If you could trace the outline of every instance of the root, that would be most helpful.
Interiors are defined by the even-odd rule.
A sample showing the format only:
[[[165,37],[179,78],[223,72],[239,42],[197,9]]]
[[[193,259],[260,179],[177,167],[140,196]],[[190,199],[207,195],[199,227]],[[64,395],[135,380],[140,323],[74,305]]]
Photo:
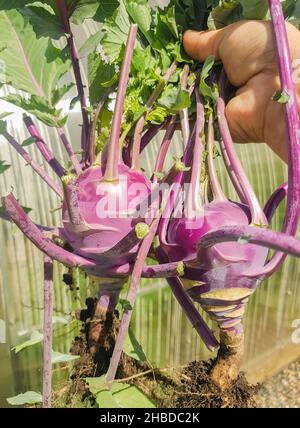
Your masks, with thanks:
[[[243,331],[239,334],[237,334],[233,331],[220,331],[220,346],[217,357],[211,372],[211,381],[222,391],[224,391],[231,388],[233,384],[237,379],[239,375],[241,367],[244,351],[244,335]]]

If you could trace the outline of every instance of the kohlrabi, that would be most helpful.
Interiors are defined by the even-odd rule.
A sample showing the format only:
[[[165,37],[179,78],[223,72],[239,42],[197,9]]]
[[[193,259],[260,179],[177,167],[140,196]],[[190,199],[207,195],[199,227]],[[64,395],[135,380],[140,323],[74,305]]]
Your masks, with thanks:
[[[80,8],[80,2],[56,1],[44,5],[40,2],[12,9],[11,2],[2,2],[0,8],[0,34],[8,35],[13,28],[16,42],[11,45],[11,56],[5,47],[0,49],[0,60],[7,62],[6,84],[26,92],[26,96],[11,94],[4,99],[25,109],[24,123],[37,148],[58,178],[58,182],[43,169],[10,133],[4,119],[0,123],[1,134],[58,196],[62,209],[62,223],[54,228],[34,224],[11,192],[2,198],[1,217],[14,222],[21,230],[45,255],[44,383],[43,387],[44,407],[51,405],[51,353],[52,261],[56,260],[69,268],[81,268],[99,287],[88,343],[94,356],[107,329],[101,327],[111,321],[124,281],[131,279],[117,339],[106,378],[109,389],[114,380],[138,290],[140,278],[166,278],[174,295],[194,327],[210,350],[220,345],[219,353],[211,373],[212,379],[221,389],[229,388],[238,375],[243,354],[243,330],[242,321],[245,305],[259,283],[278,269],[287,253],[300,257],[300,243],[295,237],[299,217],[300,201],[299,135],[300,128],[291,63],[284,20],[279,0],[269,0],[281,80],[281,90],[284,95],[289,151],[289,181],[275,192],[262,209],[235,152],[225,114],[225,106],[228,99],[226,73],[211,57],[203,65],[192,61],[184,52],[181,45],[183,31],[188,28],[206,29],[208,25],[217,26],[218,17],[223,15],[226,24],[238,18],[221,3],[209,1],[204,9],[192,0],[173,0],[164,8],[150,8],[148,1],[123,0],[88,8]],[[67,137],[64,128],[66,120],[57,104],[73,85],[58,85],[59,80],[72,64],[78,96],[71,103],[80,101],[82,120],[80,161]],[[88,51],[89,96],[88,100],[72,26],[83,22],[87,17],[101,22],[101,30],[90,38],[80,52]],[[69,157],[69,165],[62,165],[40,135],[29,113],[55,129]],[[215,167],[215,159],[219,150],[240,201],[228,200],[222,190]],[[148,148],[159,131],[165,132],[151,173],[148,178],[140,167],[142,151]],[[282,233],[269,230],[269,223],[278,205],[286,195],[288,200]],[[177,127],[181,129],[182,146],[168,171],[164,165]],[[233,9],[242,18],[243,12],[254,18],[263,18],[256,1],[250,8],[247,1],[236,1]],[[220,327],[219,343],[191,300],[195,300]],[[51,42],[65,36],[66,49],[60,50]],[[156,260],[156,264],[146,264],[148,253]],[[42,77],[33,50],[43,67]],[[268,249],[276,249],[275,253],[268,257]],[[219,144],[219,149],[215,143],[215,130]],[[40,28],[44,18],[46,27]]]

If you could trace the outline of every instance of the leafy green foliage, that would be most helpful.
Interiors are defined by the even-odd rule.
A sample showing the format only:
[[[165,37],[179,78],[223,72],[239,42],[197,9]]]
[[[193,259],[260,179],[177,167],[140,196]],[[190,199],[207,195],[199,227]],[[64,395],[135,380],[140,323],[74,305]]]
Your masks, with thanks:
[[[42,401],[42,395],[39,393],[32,391],[27,391],[26,393],[20,394],[16,396],[7,398],[7,402],[11,405],[16,406],[21,406],[27,404],[32,404],[41,403]]]
[[[7,164],[6,161],[0,160],[0,174],[4,173],[5,171],[11,167],[11,165]]]
[[[127,336],[124,343],[123,352],[124,352],[129,356],[137,360],[142,362],[146,362],[148,360],[146,356],[142,346],[138,341],[135,336],[131,328],[129,327]]]
[[[294,25],[299,29],[300,29],[300,0],[286,0],[282,2],[282,5],[286,19]]]
[[[81,357],[77,356],[68,354],[59,353],[61,352],[52,351],[52,355],[51,360],[52,364],[64,363],[68,363],[80,358]]]
[[[3,112],[1,113],[0,114],[0,120],[1,120],[11,115],[13,113],[7,112]]]
[[[61,118],[61,110],[58,110],[50,104],[42,97],[37,96],[33,95],[27,98],[23,96],[16,94],[10,94],[1,98],[4,99],[3,100],[15,105],[31,114],[35,115],[38,119],[47,125],[54,127],[63,126],[67,118]],[[54,96],[56,96],[58,90],[54,90]]]
[[[33,137],[29,137],[23,141],[22,146],[25,147],[29,146],[30,145],[35,143],[35,138]]]
[[[268,11],[268,5],[267,0],[223,0],[219,1],[211,0],[207,0],[207,5],[211,8],[211,12],[208,20],[208,24],[209,28],[213,29],[217,28],[221,28],[234,22],[244,19],[266,19]]]
[[[24,342],[18,345],[11,349],[17,354],[22,350],[35,345],[42,342],[43,340],[43,334],[38,331],[33,331],[29,340],[27,340]]]
[[[290,95],[284,91],[278,90],[280,91],[276,91],[274,95],[272,96],[272,100],[281,104],[285,104],[288,103],[289,99],[290,99]]]
[[[112,386],[111,391],[107,389],[105,381],[105,376],[101,376],[100,378],[86,378],[84,379],[87,384],[89,389],[91,393],[95,395],[97,404],[99,408],[155,408],[155,406],[151,400],[136,387],[122,382],[113,382]]]
[[[58,81],[70,68],[70,62],[66,54],[52,44],[51,40],[44,37],[38,38],[28,18],[16,10],[4,10],[0,12],[0,37],[1,43],[0,58],[5,64],[5,82],[2,82],[33,95],[43,97],[47,102],[51,102],[52,92],[55,88]],[[41,67],[41,60],[43,60],[43,67]]]

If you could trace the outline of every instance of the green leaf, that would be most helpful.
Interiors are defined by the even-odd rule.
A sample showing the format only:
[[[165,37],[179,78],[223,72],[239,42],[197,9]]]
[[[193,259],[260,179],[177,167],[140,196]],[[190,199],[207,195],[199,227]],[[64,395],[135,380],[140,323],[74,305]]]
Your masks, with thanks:
[[[42,395],[39,393],[32,391],[28,391],[24,393],[13,397],[11,397],[6,399],[9,404],[12,405],[17,406],[21,406],[27,404],[32,404],[41,403],[42,401]]]
[[[123,45],[126,43],[130,27],[130,23],[128,15],[123,0],[121,0],[119,7],[115,11],[111,18],[108,19],[104,24],[102,28],[104,32],[104,36],[101,45],[102,43],[103,48],[111,63],[118,59]]]
[[[12,112],[2,112],[4,113],[0,113],[0,120],[1,120],[13,114]]]
[[[199,86],[200,94],[205,98],[206,104],[206,108],[211,109],[215,104],[217,100],[218,96],[218,90],[215,84],[211,88],[206,82],[207,77],[208,78],[211,71],[215,63],[215,59],[213,56],[209,56],[204,63],[202,68]]]
[[[69,322],[66,318],[58,316],[52,316],[52,324],[60,324],[65,325],[69,324]]]
[[[135,336],[131,328],[129,327],[127,336],[124,343],[123,352],[124,352],[129,356],[139,361],[143,362],[147,361],[147,358],[144,351],[142,346],[138,341]]]
[[[179,37],[178,30],[175,17],[175,7],[173,6],[169,8],[168,8],[167,12],[165,15],[161,15],[161,19],[163,23],[167,26],[169,30],[176,39]]]
[[[165,107],[169,112],[174,114],[180,112],[182,109],[190,107],[191,102],[189,92],[178,87],[172,85],[168,85],[163,92],[161,96],[158,101],[159,105]]]
[[[119,382],[113,382],[112,386],[111,391],[108,390],[105,381],[105,374],[99,378],[86,378],[84,379],[87,384],[90,391],[96,396],[96,400],[99,408],[154,408],[155,406],[152,401],[137,388],[134,386],[125,383]]]
[[[126,299],[120,298],[118,303],[121,305],[123,311],[127,310],[128,311],[133,310],[131,303]]]
[[[11,349],[16,353],[16,354],[25,349],[35,345],[43,341],[43,334],[38,331],[33,331],[29,340],[27,340],[24,342],[18,345]]]
[[[119,4],[119,0],[80,0],[76,2],[75,10],[71,16],[71,21],[76,24],[82,23],[84,19],[91,18],[95,20],[100,22],[104,22],[107,18],[111,17],[114,11],[115,11]]]
[[[272,96],[272,100],[282,104],[285,104],[289,102],[290,96],[289,94],[284,91],[278,90],[280,91],[276,91],[274,95]]]
[[[92,377],[84,378],[85,383],[86,382],[91,393],[95,395],[101,391],[101,390],[106,389],[106,379],[105,375],[103,375],[99,377]]]
[[[12,166],[11,165],[6,163],[6,161],[0,160],[0,174],[2,174],[8,169]]]
[[[80,358],[80,356],[78,356],[67,354],[59,353],[61,352],[52,351],[52,359],[51,357],[52,364],[63,363],[67,363],[76,360]]]
[[[36,142],[34,141],[36,141],[34,137],[31,137],[27,138],[27,139],[23,141],[22,146],[25,147],[30,145],[34,143]]]
[[[127,0],[127,10],[133,22],[137,24],[139,29],[150,43],[152,42],[151,34],[149,31],[151,26],[152,18],[151,13],[151,9],[147,0]]]
[[[60,119],[61,110],[57,110],[56,108],[51,106],[44,98],[34,95],[33,95],[28,98],[24,98],[23,96],[16,94],[10,94],[1,98],[9,103],[13,104],[31,114],[35,115],[37,118],[48,126],[57,127]]]
[[[35,1],[25,7],[19,11],[22,15],[28,19],[32,25],[37,37],[39,38],[44,37],[49,37],[56,40],[60,39],[64,35],[64,31],[62,26],[60,17],[47,2]]]
[[[268,1],[266,0],[240,0],[240,3],[242,7],[242,12],[244,20],[245,19],[254,20],[265,19],[267,15],[268,9]]]
[[[124,383],[114,382],[112,386],[112,396],[118,407],[125,408],[155,408],[154,403],[141,391],[137,387]],[[101,406],[101,398],[97,393],[97,402],[100,408]]]
[[[16,89],[22,90],[30,94],[43,97],[50,103],[52,92],[55,88],[59,79],[69,70],[71,63],[66,52],[54,47],[50,39],[44,37],[38,38],[28,18],[16,10],[2,10],[0,14],[0,60],[5,63],[5,81],[3,82],[12,86]]]
[[[105,34],[101,31],[98,31],[98,32],[90,36],[81,47],[79,51],[80,55],[86,55],[92,52],[95,52],[99,45],[104,35]]]
[[[0,135],[3,135],[7,130],[7,125],[6,121],[0,120]]]
[[[88,58],[88,75],[89,87],[90,101],[92,105],[97,104],[102,96],[106,93],[107,89],[115,84],[117,80],[118,76],[114,65],[104,62],[100,55],[97,53],[91,53]]]
[[[56,106],[58,102],[62,100],[62,99],[75,85],[74,83],[70,83],[62,86],[53,90],[52,95],[51,104],[52,106]]]

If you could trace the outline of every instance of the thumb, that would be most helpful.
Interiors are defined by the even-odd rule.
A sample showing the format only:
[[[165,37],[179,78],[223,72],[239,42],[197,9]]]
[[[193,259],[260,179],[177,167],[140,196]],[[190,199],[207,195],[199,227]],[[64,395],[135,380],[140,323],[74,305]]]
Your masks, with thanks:
[[[188,55],[195,59],[200,61],[204,61],[209,56],[214,56],[218,60],[220,59],[219,48],[222,41],[224,37],[224,29],[219,29],[219,30],[196,32],[198,31],[188,30],[184,33],[183,40],[183,45],[185,50]]]

